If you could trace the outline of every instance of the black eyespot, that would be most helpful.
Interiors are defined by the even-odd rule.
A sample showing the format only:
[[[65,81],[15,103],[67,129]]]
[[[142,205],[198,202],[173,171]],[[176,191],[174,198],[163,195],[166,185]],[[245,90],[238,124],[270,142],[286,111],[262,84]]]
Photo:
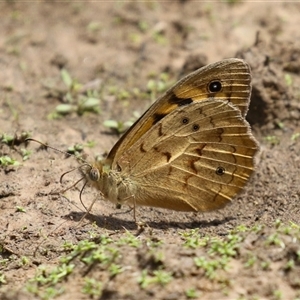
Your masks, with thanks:
[[[217,167],[216,172],[217,175],[224,175],[225,173],[225,169],[222,167]]]
[[[117,171],[120,172],[122,171],[121,167],[117,164]]]
[[[94,167],[92,168],[91,169],[89,173],[89,176],[92,181],[98,181],[100,177],[100,174],[98,169]]]
[[[200,127],[198,124],[194,124],[193,127],[193,131],[198,131]]]
[[[187,118],[183,118],[182,121],[183,124],[188,124],[189,123],[189,119]]]
[[[212,81],[208,84],[208,91],[212,93],[220,92],[222,89],[222,85],[220,81],[216,80]]]

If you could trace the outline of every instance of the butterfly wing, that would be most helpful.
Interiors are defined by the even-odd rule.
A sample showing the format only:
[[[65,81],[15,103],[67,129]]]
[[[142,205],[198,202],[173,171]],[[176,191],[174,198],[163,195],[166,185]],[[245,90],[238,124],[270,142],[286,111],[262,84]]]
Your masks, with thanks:
[[[249,125],[242,116],[240,110],[232,105],[218,98],[213,101],[211,99],[192,103],[188,106],[179,108],[166,116],[145,133],[135,144],[122,155],[117,162],[123,176],[130,179],[135,203],[139,205],[153,206],[185,211],[206,211],[221,208],[243,189],[254,169],[254,157],[258,149],[258,145],[251,133]]]
[[[132,126],[119,140],[112,149],[107,158],[111,163],[113,167],[120,156],[123,153],[129,148],[154,125],[160,121],[177,108],[183,106],[187,106],[195,102],[203,101],[208,98],[212,101],[216,98],[220,100],[229,101],[241,111],[242,116],[246,115],[248,108],[248,101],[251,91],[251,76],[249,66],[245,61],[235,58],[231,58],[215,63],[209,65],[199,69],[183,78],[172,87],[153,104]]]

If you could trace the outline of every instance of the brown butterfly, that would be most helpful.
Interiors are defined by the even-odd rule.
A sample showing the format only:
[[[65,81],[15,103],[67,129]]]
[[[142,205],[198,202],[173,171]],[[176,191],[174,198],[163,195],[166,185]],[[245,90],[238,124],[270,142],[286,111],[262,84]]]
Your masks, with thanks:
[[[104,160],[90,164],[85,164],[80,168],[87,183],[98,189],[103,197],[118,205],[126,204],[159,207],[181,211],[208,211],[221,208],[228,203],[243,189],[254,169],[254,157],[258,150],[258,145],[245,118],[249,105],[251,89],[251,76],[249,66],[243,60],[232,58],[208,65],[190,74],[179,81],[155,102],[133,125],[118,141]]]

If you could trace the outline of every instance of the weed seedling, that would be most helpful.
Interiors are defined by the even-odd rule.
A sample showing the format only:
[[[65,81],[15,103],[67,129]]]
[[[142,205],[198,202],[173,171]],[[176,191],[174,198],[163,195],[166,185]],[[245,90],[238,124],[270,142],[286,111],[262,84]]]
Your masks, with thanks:
[[[141,241],[135,236],[128,231],[126,231],[126,235],[123,237],[118,241],[118,245],[128,245],[132,247],[137,248],[141,245]]]
[[[4,167],[11,166],[18,166],[21,164],[18,161],[6,155],[4,156],[0,156],[0,166]]]
[[[21,212],[25,213],[26,211],[26,209],[25,208],[20,206],[16,206],[16,212]]]
[[[84,285],[82,289],[82,291],[83,293],[88,295],[92,297],[95,296],[100,297],[102,293],[102,286],[103,286],[102,282],[93,278],[85,278],[84,281]]]
[[[138,280],[138,282],[143,289],[147,288],[150,284],[158,284],[162,286],[164,286],[170,282],[173,279],[172,274],[163,270],[157,270],[153,271],[153,275],[152,276],[148,275],[148,271],[147,270],[143,270],[141,276]]]
[[[191,288],[187,290],[186,289],[185,295],[186,293],[186,297],[189,299],[197,299],[199,296],[196,290],[197,289]]]

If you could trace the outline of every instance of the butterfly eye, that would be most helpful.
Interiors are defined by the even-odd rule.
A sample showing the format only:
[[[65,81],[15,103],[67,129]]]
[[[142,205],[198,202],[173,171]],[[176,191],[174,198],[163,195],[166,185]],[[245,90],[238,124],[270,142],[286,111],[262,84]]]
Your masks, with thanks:
[[[94,167],[92,168],[91,169],[89,173],[89,176],[92,181],[98,181],[100,177],[100,174],[98,169]]]
[[[220,92],[222,89],[222,85],[220,81],[216,80],[212,81],[208,84],[208,91],[212,93]]]
[[[221,175],[225,174],[225,169],[222,167],[217,167],[216,172],[217,175]]]

